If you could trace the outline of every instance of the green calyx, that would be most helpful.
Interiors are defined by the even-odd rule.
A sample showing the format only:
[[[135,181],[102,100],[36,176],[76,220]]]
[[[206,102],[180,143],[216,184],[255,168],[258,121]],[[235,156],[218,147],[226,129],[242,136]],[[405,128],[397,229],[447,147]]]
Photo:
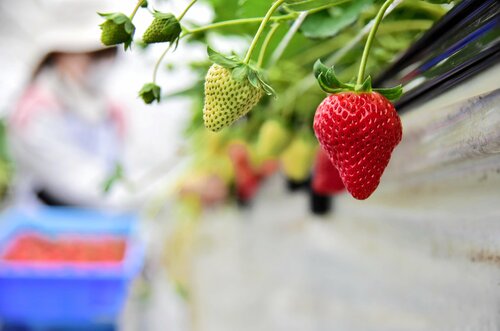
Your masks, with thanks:
[[[98,13],[101,17],[105,18],[105,22],[100,25],[102,31],[101,40],[104,45],[108,46],[115,45],[123,43],[126,51],[130,47],[133,41],[133,37],[135,32],[135,27],[130,18],[124,14],[119,12],[115,13]]]
[[[139,92],[139,95],[146,104],[151,104],[155,101],[160,102],[161,94],[161,87],[154,83],[146,83]]]
[[[230,70],[232,75],[232,78],[236,80],[241,82],[247,79],[251,85],[257,88],[261,89],[268,95],[277,96],[274,90],[266,81],[263,72],[254,66],[253,65],[244,63],[239,57],[235,55],[227,56],[221,54],[208,47],[207,51],[209,56],[209,58],[212,62]]]
[[[325,92],[333,94],[344,92],[355,92],[359,93],[366,92],[376,92],[382,95],[392,102],[400,98],[403,92],[402,84],[391,88],[372,88],[371,76],[367,77],[362,84],[343,83],[336,77],[334,68],[333,66],[329,68],[323,64],[319,59],[314,66],[314,74],[320,86]]]
[[[114,168],[113,172],[109,177],[105,179],[104,183],[102,185],[102,189],[104,193],[109,193],[114,185],[120,181],[124,179],[125,179],[124,172],[122,165],[119,163],[117,163]]]

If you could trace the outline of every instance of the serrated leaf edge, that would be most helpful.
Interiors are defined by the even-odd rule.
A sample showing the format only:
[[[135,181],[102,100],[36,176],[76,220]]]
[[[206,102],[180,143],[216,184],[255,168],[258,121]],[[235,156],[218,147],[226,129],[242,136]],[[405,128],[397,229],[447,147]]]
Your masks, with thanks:
[[[391,88],[374,88],[373,91],[378,93],[382,95],[391,101],[395,101],[399,99],[402,95],[404,91],[403,90],[403,86],[400,84],[396,86]]]

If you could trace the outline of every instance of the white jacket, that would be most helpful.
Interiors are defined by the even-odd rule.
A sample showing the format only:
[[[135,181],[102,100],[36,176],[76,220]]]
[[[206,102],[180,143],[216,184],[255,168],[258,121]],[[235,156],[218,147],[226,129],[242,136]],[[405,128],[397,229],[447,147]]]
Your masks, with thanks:
[[[102,189],[102,184],[112,173],[119,158],[124,130],[123,118],[117,108],[104,101],[99,93],[64,80],[54,71],[49,69],[42,73],[39,77],[26,91],[10,119],[9,132],[10,144],[16,168],[15,185],[15,195],[18,201],[33,201],[34,193],[38,190],[44,190],[54,197],[67,203],[83,206],[100,207],[119,206],[127,203],[123,200],[123,192],[106,195]]]

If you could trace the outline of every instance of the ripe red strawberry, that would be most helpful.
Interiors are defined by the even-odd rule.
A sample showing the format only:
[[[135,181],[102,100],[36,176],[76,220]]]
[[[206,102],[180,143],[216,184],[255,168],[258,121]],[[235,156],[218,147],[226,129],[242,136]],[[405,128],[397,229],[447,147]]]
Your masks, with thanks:
[[[260,187],[262,176],[256,171],[254,169],[251,163],[250,156],[246,146],[242,144],[233,144],[228,148],[229,156],[233,164],[235,175],[235,183],[238,197],[243,201],[246,202],[250,201],[255,195]]]
[[[315,193],[323,195],[332,195],[343,191],[345,187],[338,171],[331,161],[327,153],[323,149],[319,149],[316,158],[312,183],[312,188]]]
[[[367,93],[345,92],[328,96],[317,109],[314,120],[314,129],[317,137],[322,147],[329,155],[334,165],[338,168],[341,177],[349,192],[357,199],[363,200],[369,197],[378,186],[382,175],[389,162],[393,150],[402,139],[402,127],[400,119],[391,103],[383,96],[376,92]]]
[[[314,120],[314,131],[322,147],[328,154],[332,162],[336,166],[347,189],[354,198],[363,200],[369,197],[378,186],[382,175],[389,162],[392,152],[402,139],[402,128],[401,121],[393,105],[384,95],[394,99],[401,94],[401,87],[390,89],[372,89],[369,76],[361,88],[339,82],[334,76],[333,69],[326,69],[319,63],[316,68],[316,75],[323,89],[333,94],[324,99],[317,109]]]

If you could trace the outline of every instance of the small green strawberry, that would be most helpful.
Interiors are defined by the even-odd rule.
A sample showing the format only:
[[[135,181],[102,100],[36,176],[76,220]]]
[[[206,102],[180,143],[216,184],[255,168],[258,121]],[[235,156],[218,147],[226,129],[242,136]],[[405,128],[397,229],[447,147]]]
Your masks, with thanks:
[[[101,31],[101,41],[104,45],[109,46],[121,44],[124,43],[125,50],[129,48],[133,40],[133,36],[135,32],[135,27],[129,17],[122,13],[99,13],[100,16],[106,19],[105,22],[100,25]]]
[[[258,156],[263,159],[268,159],[273,157],[277,157],[286,147],[289,141],[289,132],[281,121],[275,119],[271,119],[266,121],[260,128],[257,140],[256,148]]]
[[[167,13],[163,13],[156,11],[153,13],[154,19],[143,35],[143,41],[148,44],[152,43],[171,42],[177,42],[182,31],[181,25],[177,19],[173,14]]]
[[[274,93],[271,87],[264,81],[260,72],[251,66],[240,61],[236,56],[226,57],[208,48],[209,58],[215,63],[209,69],[205,79],[205,99],[203,112],[203,116],[205,127],[210,130],[216,132],[231,125],[237,120],[248,113],[259,101],[265,93],[270,94]]]
[[[141,4],[141,8],[147,8],[148,6],[149,5],[147,0],[143,0],[143,2]]]
[[[161,92],[161,87],[157,85],[154,83],[146,83],[139,92],[139,97],[141,97],[146,104],[150,104],[154,102],[155,101],[160,102]]]

